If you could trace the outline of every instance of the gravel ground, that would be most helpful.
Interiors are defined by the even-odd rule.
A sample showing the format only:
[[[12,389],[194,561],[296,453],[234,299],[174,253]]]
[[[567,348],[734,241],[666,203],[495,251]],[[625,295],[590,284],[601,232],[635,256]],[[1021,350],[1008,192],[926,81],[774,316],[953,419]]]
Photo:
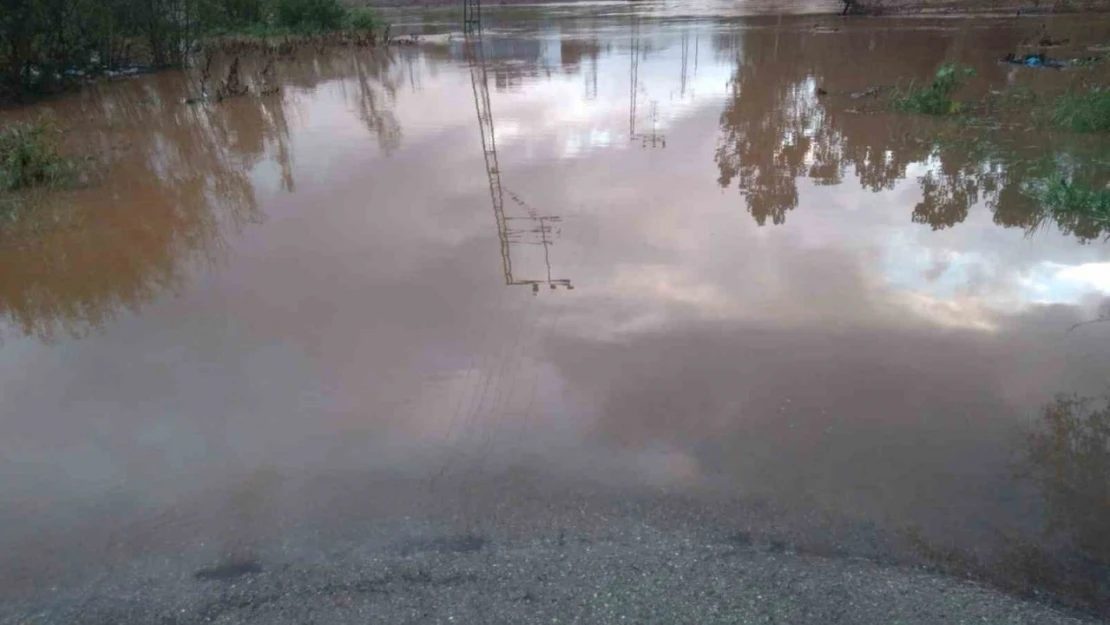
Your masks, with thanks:
[[[1005,623],[1042,625],[1089,622],[970,583],[860,559],[823,557],[793,553],[785,543],[754,540],[744,532],[714,538],[620,521],[605,534],[556,532],[525,540],[493,539],[478,533],[439,533],[428,527],[399,539],[385,540],[380,532],[372,539],[333,543],[325,550],[279,547],[256,553],[252,558],[197,567],[185,557],[138,563],[110,573],[83,588],[0,608],[0,624],[11,625],[69,623],[94,625],[218,623],[222,624],[469,623]]]

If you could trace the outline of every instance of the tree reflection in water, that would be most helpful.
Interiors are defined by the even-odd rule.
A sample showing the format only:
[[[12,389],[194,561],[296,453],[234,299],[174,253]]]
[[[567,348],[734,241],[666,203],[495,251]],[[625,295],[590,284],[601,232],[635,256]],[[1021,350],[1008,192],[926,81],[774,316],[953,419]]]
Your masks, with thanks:
[[[892,189],[914,169],[921,196],[909,219],[938,231],[962,224],[973,207],[980,204],[991,210],[998,225],[1032,231],[1049,223],[1084,242],[1110,235],[1110,223],[1079,211],[1063,212],[1042,201],[1040,189],[1051,183],[1081,184],[1098,190],[1110,182],[1110,147],[1086,137],[1039,131],[1032,141],[1028,129],[978,128],[954,120],[890,114],[865,90],[852,94],[846,91],[826,97],[817,95],[819,86],[853,84],[856,65],[843,62],[862,53],[851,48],[860,38],[813,36],[801,31],[752,30],[741,39],[717,38],[718,53],[735,55],[729,97],[720,118],[720,133],[714,158],[721,188],[738,187],[756,224],[785,224],[788,213],[799,207],[798,180],[805,178],[818,185],[840,185],[851,171],[860,185],[874,193]],[[917,75],[926,75],[945,58],[945,47],[935,45],[908,61],[906,55],[869,55],[869,80],[893,82]],[[872,33],[871,47],[880,51],[893,45],[891,37],[914,38],[914,33]],[[906,44],[915,51],[919,47],[911,41]]]
[[[0,337],[7,329],[49,341],[61,334],[79,338],[101,327],[122,310],[134,311],[163,293],[181,289],[193,265],[212,266],[226,248],[226,236],[262,218],[251,173],[262,160],[271,159],[278,165],[282,190],[295,191],[288,109],[296,104],[296,90],[312,89],[324,82],[354,78],[355,89],[343,89],[385,154],[399,147],[402,130],[392,111],[394,62],[358,52],[342,55],[304,52],[277,65],[285,89],[276,95],[236,97],[219,105],[191,105],[183,103],[196,89],[188,74],[164,73],[134,81],[93,86],[52,106],[59,120],[83,120],[67,135],[72,153],[104,156],[95,166],[103,179],[84,188],[34,198],[34,218],[5,225],[0,232],[0,266],[5,268],[0,287]],[[257,76],[264,58],[242,57],[245,76]]]
[[[1110,566],[1110,400],[1099,401],[1064,395],[1045,407],[1039,423],[1026,434],[1028,475],[1039,484],[1049,512],[1049,531],[1064,538],[1084,555],[1101,564]]]
[[[1047,521],[1043,539],[1037,541],[1013,539],[998,568],[987,575],[1017,590],[1030,593],[1045,591],[1105,616],[1110,613],[1110,529],[1110,401],[1072,396],[1061,396],[1044,408],[1038,422],[1026,431],[1019,476],[1036,482],[1046,505]]]
[[[0,315],[25,334],[49,340],[59,332],[79,337],[101,326],[121,309],[135,310],[164,291],[181,287],[191,261],[212,261],[223,247],[223,231],[259,219],[256,201],[248,175],[284,118],[280,98],[236,101],[233,107],[192,107],[179,104],[188,88],[180,76],[162,75],[145,82],[125,83],[96,89],[58,105],[61,119],[98,119],[96,127],[70,133],[75,153],[104,155],[104,180],[83,189],[38,198],[31,217],[8,226],[0,235],[0,263],[8,270],[0,287]]]

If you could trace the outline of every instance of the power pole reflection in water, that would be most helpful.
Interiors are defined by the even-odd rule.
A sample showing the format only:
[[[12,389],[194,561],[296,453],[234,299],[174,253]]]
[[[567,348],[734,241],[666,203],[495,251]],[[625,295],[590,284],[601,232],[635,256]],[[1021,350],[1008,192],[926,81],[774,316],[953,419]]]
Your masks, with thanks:
[[[688,90],[691,98],[695,97],[694,88],[688,85],[690,74],[690,44],[689,32],[686,31],[682,33],[681,41],[680,84],[679,95],[680,100],[686,100]],[[693,58],[693,77],[696,81],[698,68],[699,34],[695,31]]]
[[[480,32],[481,28],[481,4],[480,0],[463,0],[463,27],[464,33]]]
[[[630,141],[641,140],[641,147],[666,147],[666,136],[657,132],[656,127],[657,118],[656,109],[656,102],[652,100],[652,130],[648,133],[637,133],[636,129],[639,80],[640,42],[637,18],[632,17],[630,23],[630,96],[629,135]]]
[[[561,221],[561,217],[550,215],[541,215],[514,193],[508,192],[516,204],[525,209],[527,216],[507,217],[504,207],[504,196],[506,191],[502,186],[497,152],[493,117],[489,93],[485,56],[480,26],[473,32],[468,32],[465,39],[465,48],[472,82],[475,104],[491,198],[499,240],[503,274],[506,285],[530,285],[534,294],[539,294],[541,284],[547,284],[552,291],[561,286],[571,291],[574,287],[569,279],[552,277],[550,257],[550,248],[554,243],[553,237],[562,232],[553,226]],[[512,255],[514,244],[526,244],[542,246],[546,272],[544,277],[539,279],[525,279],[514,276]],[[510,220],[529,222],[522,228],[509,228]]]
[[[687,32],[683,32],[681,40],[682,49],[681,54],[680,90],[680,98],[685,98],[687,85],[689,49],[689,40]]]

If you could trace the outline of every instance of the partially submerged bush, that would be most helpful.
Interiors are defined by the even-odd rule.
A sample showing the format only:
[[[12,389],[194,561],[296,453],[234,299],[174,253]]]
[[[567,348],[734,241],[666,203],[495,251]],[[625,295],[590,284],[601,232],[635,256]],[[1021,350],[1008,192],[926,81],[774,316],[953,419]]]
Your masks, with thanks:
[[[905,89],[896,88],[892,96],[892,106],[898,111],[934,115],[946,115],[960,112],[960,103],[951,99],[951,95],[962,86],[965,80],[974,75],[974,71],[970,68],[953,64],[945,64],[940,66],[932,83],[926,87],[915,87],[913,83]]]
[[[1056,125],[1076,132],[1110,132],[1110,90],[1102,90],[1079,94],[1073,94],[1064,96],[1057,100],[1053,112],[1053,120]]]
[[[57,130],[52,121],[47,118],[41,118],[32,123],[16,123],[0,129],[0,191],[16,191],[22,189],[36,187],[51,187],[63,181],[73,172],[69,162],[60,155],[57,138]]]
[[[343,27],[348,10],[337,0],[277,0],[275,8],[275,18],[277,26],[301,32],[309,32],[331,30],[337,30]]]

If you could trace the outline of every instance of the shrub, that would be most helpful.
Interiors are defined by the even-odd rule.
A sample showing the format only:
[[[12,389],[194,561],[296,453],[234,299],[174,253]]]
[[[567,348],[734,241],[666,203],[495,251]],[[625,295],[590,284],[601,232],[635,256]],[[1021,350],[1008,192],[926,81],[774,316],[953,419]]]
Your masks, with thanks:
[[[1110,90],[1102,90],[1081,94],[1072,94],[1061,97],[1055,104],[1053,112],[1053,120],[1056,125],[1077,132],[1110,132]]]
[[[342,28],[347,12],[343,5],[337,0],[277,0],[275,8],[275,17],[277,26],[299,31],[313,31],[336,30]]]
[[[945,64],[939,67],[933,81],[928,87],[916,88],[912,83],[906,90],[896,89],[892,97],[892,105],[897,111],[934,115],[946,115],[960,112],[960,103],[951,99],[951,95],[962,86],[965,80],[975,74],[973,69],[953,64]]]
[[[348,14],[348,23],[350,28],[354,30],[374,30],[377,26],[377,20],[373,11],[367,7],[351,9]]]

